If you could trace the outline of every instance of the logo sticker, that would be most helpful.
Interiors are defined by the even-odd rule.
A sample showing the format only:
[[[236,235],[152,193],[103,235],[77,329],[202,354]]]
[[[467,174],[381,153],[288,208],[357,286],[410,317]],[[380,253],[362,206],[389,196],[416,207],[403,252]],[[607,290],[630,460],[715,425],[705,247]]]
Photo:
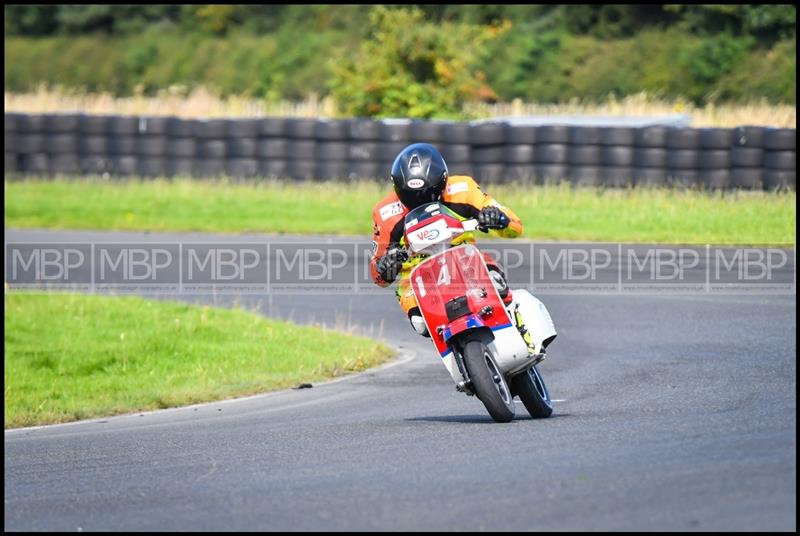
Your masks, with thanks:
[[[395,215],[402,213],[402,205],[400,201],[387,205],[381,208],[379,212],[382,220],[384,221]]]
[[[415,189],[418,189],[424,186],[425,184],[424,180],[420,179],[412,179],[407,182],[408,187]]]
[[[454,194],[460,192],[468,192],[468,184],[464,182],[460,182],[462,183],[457,183],[449,185],[448,184],[447,191],[448,194]]]
[[[425,229],[421,231],[416,233],[415,234],[419,240],[428,241],[432,241],[438,238],[440,233],[438,229]]]
[[[372,241],[372,256],[375,256],[379,246],[377,242],[376,241]]]

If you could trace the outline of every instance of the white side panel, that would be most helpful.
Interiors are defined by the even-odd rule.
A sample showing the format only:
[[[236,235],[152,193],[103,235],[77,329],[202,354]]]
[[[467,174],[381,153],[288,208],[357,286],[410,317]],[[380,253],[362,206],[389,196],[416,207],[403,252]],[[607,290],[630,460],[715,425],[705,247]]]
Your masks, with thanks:
[[[519,304],[519,311],[524,319],[525,325],[529,332],[536,346],[536,353],[542,352],[542,342],[547,339],[556,335],[556,330],[553,322],[547,309],[543,303],[532,295],[525,289],[513,289],[513,293],[514,303]]]
[[[508,327],[492,331],[495,338],[489,346],[500,370],[504,373],[516,368],[528,358],[529,354],[527,346],[514,325]]]

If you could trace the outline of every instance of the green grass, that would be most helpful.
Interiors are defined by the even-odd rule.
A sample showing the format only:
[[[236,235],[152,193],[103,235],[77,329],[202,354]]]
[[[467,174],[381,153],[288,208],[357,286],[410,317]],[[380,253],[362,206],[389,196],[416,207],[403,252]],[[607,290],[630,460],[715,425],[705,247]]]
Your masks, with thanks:
[[[183,231],[304,233],[367,235],[372,233],[371,211],[374,205],[389,189],[388,183],[363,182],[349,183],[298,183],[277,181],[241,182],[188,180],[116,181],[59,179],[51,181],[5,181],[5,227]],[[671,243],[754,244],[795,244],[796,192],[735,191],[722,193],[672,189],[616,189],[572,188],[568,185],[548,186],[495,185],[487,189],[499,202],[508,206],[521,217],[525,226],[524,237],[533,239]]]
[[[240,309],[223,309],[130,297],[106,297],[65,294],[5,294],[4,428],[71,421],[95,417],[177,406],[292,387],[299,383],[318,381],[361,370],[388,360],[391,350],[377,342],[314,327],[300,327],[263,317]]]

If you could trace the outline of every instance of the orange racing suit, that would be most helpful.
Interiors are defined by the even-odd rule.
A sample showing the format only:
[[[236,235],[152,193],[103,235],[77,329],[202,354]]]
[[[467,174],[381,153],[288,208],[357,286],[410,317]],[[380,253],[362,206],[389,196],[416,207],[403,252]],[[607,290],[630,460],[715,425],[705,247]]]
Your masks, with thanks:
[[[507,216],[510,222],[505,229],[492,229],[489,234],[506,238],[515,238],[522,234],[523,228],[520,219],[508,208],[500,205],[489,195],[481,191],[474,179],[462,174],[448,177],[440,202],[464,218],[476,218],[482,208],[496,206]],[[372,246],[373,254],[370,263],[371,277],[378,286],[385,287],[391,284],[383,280],[378,273],[376,266],[377,262],[390,248],[400,244],[404,229],[404,219],[409,210],[400,201],[395,192],[391,192],[377,203],[373,210],[374,233]],[[408,280],[411,269],[415,266],[415,262],[405,262],[398,277],[399,281],[396,293],[403,311],[407,314],[417,303]],[[484,252],[484,258],[490,267],[497,266],[496,260]],[[473,243],[476,241],[470,235],[463,242]]]

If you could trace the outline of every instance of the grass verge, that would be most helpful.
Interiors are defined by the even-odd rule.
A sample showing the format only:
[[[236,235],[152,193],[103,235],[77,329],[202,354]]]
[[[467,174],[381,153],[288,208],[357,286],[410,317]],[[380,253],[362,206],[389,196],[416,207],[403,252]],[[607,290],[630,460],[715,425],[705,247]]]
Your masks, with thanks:
[[[4,428],[74,421],[94,417],[171,407],[289,388],[301,383],[323,380],[366,369],[386,361],[393,354],[389,348],[372,340],[313,327],[301,327],[267,318],[239,309],[222,309],[171,302],[146,300],[136,297],[106,297],[65,294],[6,294],[4,301],[5,328],[4,345]]]
[[[49,181],[28,180],[4,182],[5,227],[135,230],[367,235],[372,233],[371,211],[377,201],[390,190],[387,183],[288,182],[278,181],[242,182],[189,180],[109,181],[86,179],[61,179]],[[486,190],[523,219],[526,238],[558,240],[733,245],[795,245],[796,193],[752,191],[712,192],[670,189],[618,189],[572,188],[568,185],[546,186],[493,185]]]

